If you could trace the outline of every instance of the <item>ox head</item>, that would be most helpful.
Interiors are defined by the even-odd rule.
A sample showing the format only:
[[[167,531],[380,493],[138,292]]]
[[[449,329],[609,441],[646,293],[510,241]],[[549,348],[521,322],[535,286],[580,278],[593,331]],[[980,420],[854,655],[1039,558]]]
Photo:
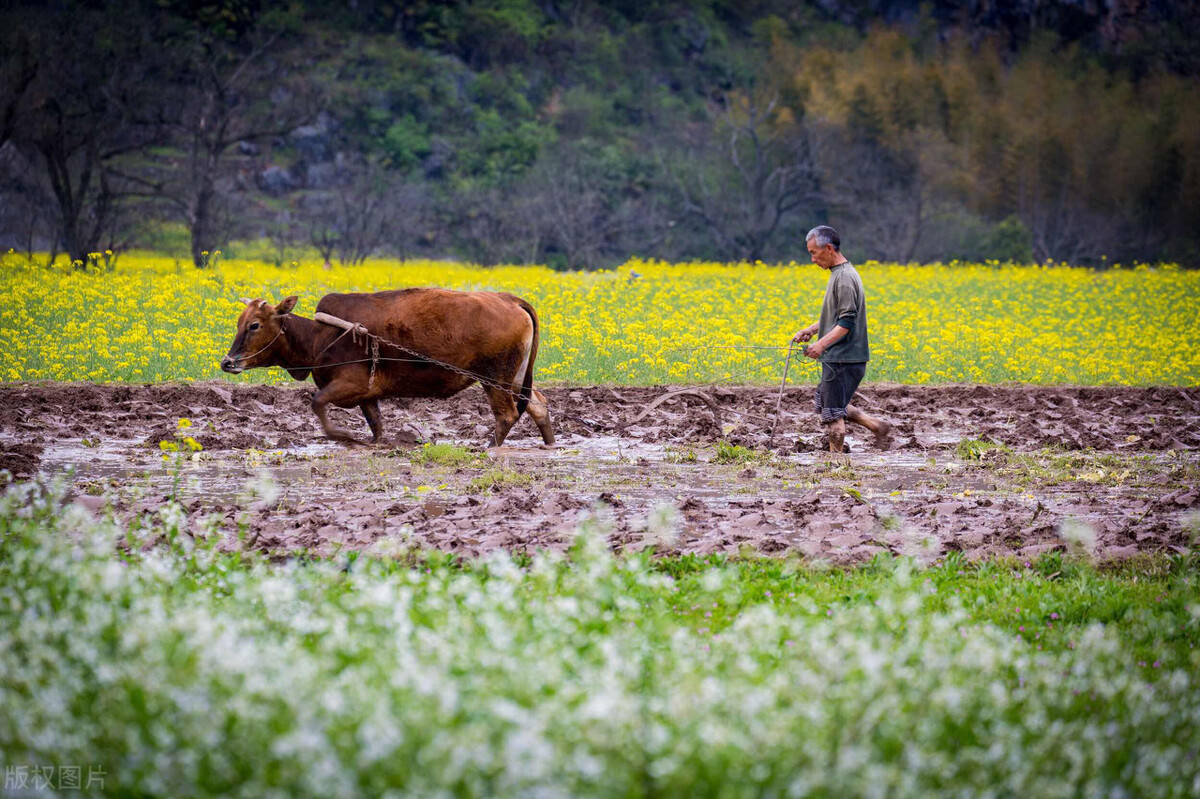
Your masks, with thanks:
[[[263,299],[245,300],[246,306],[238,318],[236,335],[228,353],[221,361],[221,370],[233,374],[238,374],[248,368],[274,365],[276,352],[284,344],[280,339],[283,331],[284,317],[292,311],[298,299],[294,294],[283,300],[276,306],[272,306]]]

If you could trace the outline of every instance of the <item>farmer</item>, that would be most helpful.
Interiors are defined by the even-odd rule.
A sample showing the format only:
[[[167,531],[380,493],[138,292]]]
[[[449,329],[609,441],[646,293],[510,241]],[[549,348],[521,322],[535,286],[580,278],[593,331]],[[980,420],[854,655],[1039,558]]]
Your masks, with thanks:
[[[870,416],[850,404],[857,388],[864,376],[869,358],[868,331],[864,288],[859,274],[840,250],[840,237],[832,227],[821,225],[810,230],[806,237],[806,245],[813,262],[830,273],[819,321],[798,331],[792,338],[792,342],[806,342],[816,335],[818,340],[804,349],[807,356],[822,362],[822,376],[816,391],[816,408],[826,429],[830,452],[842,453],[847,419],[874,432],[877,448],[886,449],[892,427],[890,423]]]

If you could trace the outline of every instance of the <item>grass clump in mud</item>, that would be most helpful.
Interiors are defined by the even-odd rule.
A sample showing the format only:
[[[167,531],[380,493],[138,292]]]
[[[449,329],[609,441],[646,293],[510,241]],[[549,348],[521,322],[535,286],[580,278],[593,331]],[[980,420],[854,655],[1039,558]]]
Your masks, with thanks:
[[[988,463],[1003,463],[1013,451],[1004,444],[987,440],[973,439],[963,439],[955,446],[955,453],[962,461]]]
[[[1167,483],[1189,484],[1195,470],[1168,457],[1157,459],[1151,455],[1113,452],[1078,451],[1046,448],[1030,452],[1016,452],[1004,445],[986,441],[964,440],[956,448],[956,453],[962,460],[991,470],[1019,486],[1053,486],[1081,482],[1108,487],[1150,485],[1160,486]]]
[[[458,467],[477,464],[483,460],[483,455],[466,447],[449,443],[437,443],[427,442],[410,452],[414,463],[429,466],[437,466]]]
[[[699,459],[695,450],[690,447],[679,447],[669,446],[665,448],[664,460],[669,463],[679,464],[680,463],[696,463]]]
[[[568,552],[515,558],[499,551],[473,562],[430,551],[414,562],[358,553],[275,564],[255,555],[219,551],[220,519],[199,521],[171,502],[133,531],[90,516],[56,489],[27,484],[8,487],[0,501],[0,669],[5,675],[0,717],[6,763],[103,763],[110,792],[140,796],[413,795],[725,796],[730,795],[1188,795],[1200,780],[1194,742],[1200,739],[1200,609],[1195,600],[1200,560],[1193,554],[1135,562],[1107,572],[1068,558],[970,565],[956,556],[931,569],[884,556],[857,570],[818,569],[797,559],[613,556],[601,515],[584,522]],[[117,548],[127,534],[158,546]]]
[[[768,452],[762,452],[726,441],[720,441],[717,445],[713,462],[721,464],[736,464],[759,463],[770,461],[773,456]]]
[[[532,475],[505,467],[498,467],[486,470],[470,480],[467,486],[467,490],[472,493],[491,492],[499,491],[511,487],[525,487],[531,485],[533,481]]]
[[[1022,453],[1011,460],[1007,471],[1016,483],[1023,485],[1058,485],[1074,481],[1113,487],[1138,482],[1145,474],[1145,470],[1154,468],[1149,456],[1130,456],[1117,453],[1073,452],[1064,452],[1052,449],[1044,449],[1033,453]]]

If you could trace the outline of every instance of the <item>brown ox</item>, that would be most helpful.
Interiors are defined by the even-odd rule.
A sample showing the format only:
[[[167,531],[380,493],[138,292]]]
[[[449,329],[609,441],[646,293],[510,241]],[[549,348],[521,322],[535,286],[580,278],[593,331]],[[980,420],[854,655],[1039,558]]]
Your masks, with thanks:
[[[237,334],[220,368],[235,375],[247,368],[281,366],[297,381],[312,375],[318,389],[311,403],[326,435],[333,439],[354,442],[353,436],[329,423],[326,406],[360,407],[370,427],[374,443],[382,437],[382,422],[378,400],[385,397],[449,397],[479,380],[495,417],[494,446],[500,446],[523,411],[528,410],[547,445],[555,440],[544,396],[531,385],[539,337],[538,318],[531,304],[511,294],[418,288],[367,294],[328,294],[319,301],[316,311],[364,325],[370,333],[406,349],[380,344],[374,377],[370,355],[362,340],[339,328],[291,314],[298,297],[289,296],[274,307],[262,299],[248,301],[237,322]],[[434,360],[472,373],[467,375],[439,366]],[[412,353],[428,356],[432,361],[417,359]]]

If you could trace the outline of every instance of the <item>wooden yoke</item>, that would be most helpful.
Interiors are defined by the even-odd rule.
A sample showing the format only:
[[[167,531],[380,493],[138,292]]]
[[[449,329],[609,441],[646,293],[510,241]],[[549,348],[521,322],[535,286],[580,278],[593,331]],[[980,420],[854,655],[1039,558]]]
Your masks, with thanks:
[[[363,324],[350,322],[323,312],[316,312],[313,320],[342,329],[346,331],[331,342],[325,349],[349,333],[353,342],[357,344],[362,336],[370,355],[370,365],[368,381],[368,388],[373,388],[379,360],[379,337],[371,334]]]
[[[318,312],[314,314],[314,320],[326,324],[337,327],[357,335],[367,334],[367,329],[360,323],[353,323],[322,312]]]

